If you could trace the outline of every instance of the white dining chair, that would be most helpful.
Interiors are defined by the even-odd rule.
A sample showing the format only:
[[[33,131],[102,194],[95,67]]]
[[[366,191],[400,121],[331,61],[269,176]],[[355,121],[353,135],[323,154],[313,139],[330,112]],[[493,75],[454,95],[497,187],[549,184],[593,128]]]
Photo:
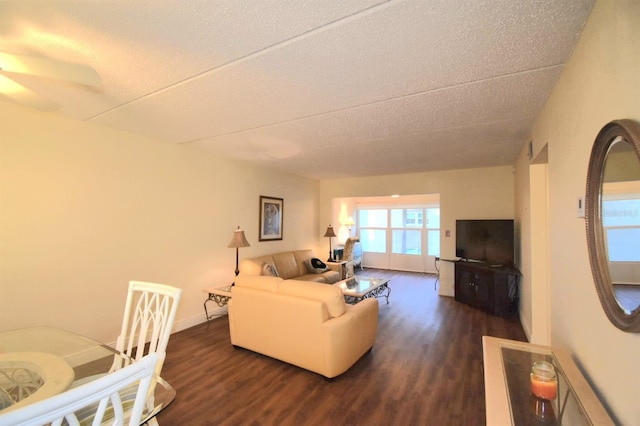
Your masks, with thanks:
[[[182,292],[182,289],[167,285],[140,281],[131,281],[129,285],[121,331],[116,343],[116,349],[130,358],[137,361],[148,354],[153,353],[158,353],[158,363],[156,367],[156,374],[160,376],[166,353],[166,349],[170,336]]]
[[[152,379],[158,360],[158,354],[150,354],[137,362],[84,384],[52,397],[0,415],[0,423],[4,426],[39,426],[49,424],[53,426],[60,426],[64,421],[71,426],[78,426],[90,420],[94,426],[108,421],[108,424],[138,426],[141,421]],[[120,396],[121,391],[130,394],[133,390],[135,397],[132,405],[129,399]]]
[[[166,355],[166,349],[171,333],[182,292],[182,289],[163,284],[138,281],[130,281],[129,285],[121,331],[116,342],[116,350],[130,358],[136,361],[149,354],[158,353],[158,359],[155,372],[159,377]],[[153,410],[154,400],[153,395],[154,389],[152,384],[147,401],[148,408]],[[158,423],[154,416],[148,423],[149,426],[157,426]],[[113,366],[119,369],[119,364]],[[119,362],[120,358],[115,359]]]

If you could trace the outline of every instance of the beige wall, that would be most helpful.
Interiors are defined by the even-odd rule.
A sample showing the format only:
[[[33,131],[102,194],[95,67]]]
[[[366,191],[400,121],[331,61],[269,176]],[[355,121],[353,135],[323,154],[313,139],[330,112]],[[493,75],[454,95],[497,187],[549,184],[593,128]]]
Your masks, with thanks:
[[[455,259],[455,219],[508,219],[514,217],[514,180],[511,166],[501,167],[483,168],[372,177],[330,180],[320,182],[320,222],[337,224],[339,220],[337,216],[332,217],[333,205],[332,200],[343,197],[369,197],[390,195],[440,194],[441,218],[441,259]],[[454,271],[452,263],[441,262],[440,285],[440,295],[454,296]],[[451,230],[450,237],[445,236],[445,230]]]
[[[549,177],[549,203],[551,315],[551,339],[553,345],[565,348],[572,354],[616,420],[622,424],[640,424],[640,408],[637,391],[640,380],[640,334],[623,333],[609,322],[600,306],[591,273],[586,243],[584,219],[577,217],[576,200],[585,193],[586,173],[591,147],[599,130],[609,121],[620,118],[640,119],[640,5],[636,0],[597,1],[575,50],[535,126],[533,134],[534,154],[548,143]],[[518,178],[516,190],[519,197],[527,192],[525,185],[527,178]],[[521,219],[527,207],[524,199],[519,199],[517,213]],[[524,149],[517,165],[524,164]],[[529,245],[529,238],[525,232],[523,244]]]
[[[0,101],[0,330],[43,324],[67,328],[107,342],[113,342],[119,332],[128,280],[143,280],[183,287],[183,299],[176,318],[179,329],[204,321],[202,288],[231,282],[235,265],[235,250],[227,248],[235,227],[241,225],[252,247],[239,249],[241,258],[295,248],[315,248],[319,244],[317,212],[318,182],[276,172],[185,148],[55,115],[35,112]],[[257,242],[259,194],[284,198],[284,240],[277,242]]]

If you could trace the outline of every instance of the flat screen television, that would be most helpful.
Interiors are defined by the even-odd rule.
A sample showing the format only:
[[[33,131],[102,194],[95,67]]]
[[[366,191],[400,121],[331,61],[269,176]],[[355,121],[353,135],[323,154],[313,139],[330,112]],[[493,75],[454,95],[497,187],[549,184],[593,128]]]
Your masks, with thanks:
[[[514,221],[510,219],[506,220],[456,220],[456,256],[462,260],[483,262],[495,266],[513,266],[514,260]]]

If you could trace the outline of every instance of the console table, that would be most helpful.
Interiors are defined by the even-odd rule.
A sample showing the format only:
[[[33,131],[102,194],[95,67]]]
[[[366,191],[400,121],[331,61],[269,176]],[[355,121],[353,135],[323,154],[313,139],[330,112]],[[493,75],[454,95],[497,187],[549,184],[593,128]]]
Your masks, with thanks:
[[[483,336],[483,354],[485,389],[486,417],[486,425],[536,425],[540,424],[563,425],[613,425],[614,423],[568,353],[557,348],[498,338]],[[538,398],[531,393],[530,376],[531,367],[534,361],[547,361],[554,365],[557,376],[557,397],[550,401]]]

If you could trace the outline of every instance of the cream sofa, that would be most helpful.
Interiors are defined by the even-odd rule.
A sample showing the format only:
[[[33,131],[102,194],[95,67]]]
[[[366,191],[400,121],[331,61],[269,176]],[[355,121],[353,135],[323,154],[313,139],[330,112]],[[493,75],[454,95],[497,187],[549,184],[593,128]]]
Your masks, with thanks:
[[[327,283],[336,283],[341,279],[342,271],[331,270],[320,273],[311,273],[304,263],[314,257],[312,250],[297,250],[295,251],[289,251],[247,259],[243,259],[240,263],[239,268],[241,274],[254,275],[263,275],[263,264],[268,264],[275,268],[278,276],[284,279],[293,279],[305,281],[311,281]]]
[[[283,280],[278,277],[245,275],[240,274],[236,279],[228,309],[231,343],[235,346],[242,347],[320,374],[328,378],[333,378],[345,372],[372,348],[376,337],[378,320],[378,301],[374,298],[366,299],[354,305],[346,304],[342,292],[338,286],[305,281]]]

